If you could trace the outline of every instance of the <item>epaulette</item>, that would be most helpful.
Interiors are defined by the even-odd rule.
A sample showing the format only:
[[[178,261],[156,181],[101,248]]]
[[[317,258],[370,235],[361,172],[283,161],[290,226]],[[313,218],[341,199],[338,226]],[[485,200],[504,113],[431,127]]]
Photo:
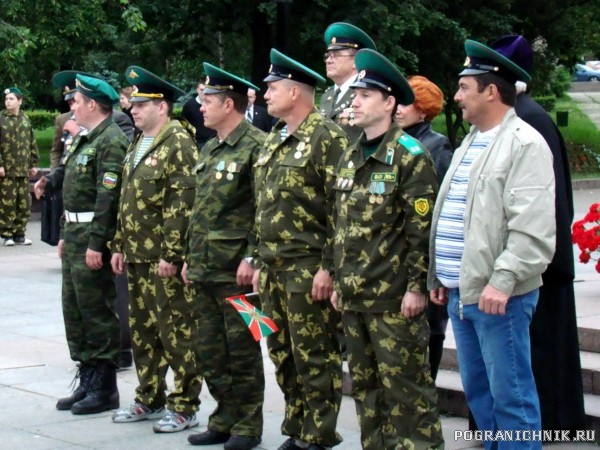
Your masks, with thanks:
[[[404,133],[399,137],[398,142],[406,148],[411,155],[416,156],[424,153],[422,145],[419,141],[406,133]]]

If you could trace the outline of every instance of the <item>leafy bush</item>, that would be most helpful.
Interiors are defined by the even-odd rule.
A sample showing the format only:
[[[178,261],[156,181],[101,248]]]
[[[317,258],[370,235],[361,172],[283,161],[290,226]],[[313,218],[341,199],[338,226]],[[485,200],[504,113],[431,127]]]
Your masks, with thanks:
[[[545,111],[550,112],[554,109],[555,105],[556,105],[557,97],[553,95],[550,95],[546,96],[534,97],[534,100],[538,103],[543,107]]]
[[[553,71],[550,74],[549,83],[551,92],[557,97],[561,97],[566,93],[569,88],[571,84],[572,79],[571,74],[564,66],[560,65],[555,67]]]
[[[51,111],[37,110],[31,111],[24,111],[31,121],[32,127],[36,130],[41,130],[49,127],[54,126],[56,116],[60,113]]]

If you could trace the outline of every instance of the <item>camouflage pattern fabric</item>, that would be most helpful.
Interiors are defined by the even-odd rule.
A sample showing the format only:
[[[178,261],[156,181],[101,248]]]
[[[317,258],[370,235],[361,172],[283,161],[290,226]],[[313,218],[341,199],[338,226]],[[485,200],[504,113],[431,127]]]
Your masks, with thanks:
[[[194,178],[192,172],[198,158],[198,149],[194,140],[177,120],[170,120],[161,129],[137,166],[132,165],[142,134],[131,145],[125,161],[117,230],[112,246],[113,253],[123,253],[128,269],[128,282],[130,294],[130,323],[133,353],[139,383],[136,400],[150,407],[162,406],[167,402],[168,409],[190,415],[198,409],[202,381],[196,356],[198,325],[198,304],[194,302],[192,290],[185,287],[179,275],[162,279],[157,275],[158,262],[162,259],[181,268],[186,246],[185,236],[194,199]],[[169,366],[173,369],[175,376],[175,389],[165,398],[165,375]]]
[[[263,311],[274,320],[280,331],[267,337],[269,355],[276,368],[276,380],[285,397],[285,413],[281,428],[282,434],[297,439],[330,447],[338,444],[343,440],[336,430],[336,424],[342,397],[342,367],[341,354],[337,338],[333,309],[329,301],[314,301],[310,294],[313,278],[318,268],[282,271],[274,271],[263,268],[260,274],[260,288]]]
[[[11,237],[17,235],[24,235],[28,221],[31,215],[31,196],[29,190],[29,179],[24,177],[5,177],[0,179],[0,236]]]
[[[331,119],[341,127],[348,137],[350,144],[356,143],[364,129],[354,125],[354,120],[352,106],[354,94],[352,89],[348,89],[334,105],[334,96],[335,86],[331,86],[325,91],[321,97],[320,106],[320,113],[325,118]]]
[[[218,406],[209,418],[207,429],[243,436],[261,436],[263,427],[264,375],[260,345],[254,341],[241,315],[224,299],[244,292],[236,283],[237,269],[244,256],[252,256],[254,245],[250,245],[255,211],[253,176],[253,165],[265,139],[265,134],[244,120],[221,142],[214,137],[204,145],[196,168],[196,195],[188,232],[187,274],[189,279],[195,281],[195,300],[199,307],[199,344],[198,351],[203,376]]]
[[[361,441],[364,449],[401,448],[406,449],[441,448],[443,441],[437,407],[437,396],[428,361],[429,328],[424,311],[408,320],[400,312],[402,298],[408,290],[426,295],[426,274],[428,262],[428,241],[434,200],[437,190],[436,176],[431,158],[418,141],[406,135],[396,124],[392,125],[373,154],[366,159],[360,141],[344,153],[336,173],[336,225],[334,243],[335,267],[335,289],[338,294],[348,349],[348,363],[352,380],[352,389],[361,428]]]
[[[265,140],[265,134],[244,120],[221,143],[217,138],[213,138],[206,143],[202,150],[200,158],[194,169],[196,173],[196,196],[188,233],[188,251],[186,257],[188,268],[188,279],[195,281],[224,282],[235,283],[237,269],[243,257],[253,255],[255,251],[255,239],[252,234],[255,212],[253,166]]]
[[[129,315],[129,323],[132,335],[132,348],[139,384],[136,388],[136,401],[152,408],[157,408],[166,405],[167,409],[189,415],[195,413],[199,408],[202,383],[196,351],[198,342],[198,322],[197,307],[193,299],[193,292],[183,282],[180,276],[162,278],[158,276],[158,263],[127,263],[130,296]],[[174,373],[174,386],[167,398],[165,376],[170,366]]]
[[[219,405],[209,417],[207,429],[243,436],[261,436],[263,429],[263,408],[265,382],[260,344],[255,341],[241,316],[225,298],[243,293],[240,287],[233,284],[214,284],[202,283],[194,286],[196,294],[195,300],[200,303],[199,340],[198,355],[201,362],[201,371],[211,394]],[[247,300],[259,307],[257,297],[251,297]]]
[[[27,116],[21,111],[17,116],[3,109],[0,113],[0,167],[4,167],[5,175],[0,181],[0,236],[11,237],[15,235],[24,235],[27,222],[31,214],[31,198],[29,192],[29,169],[37,166],[39,162],[39,156],[33,128]]]
[[[348,141],[342,130],[330,120],[322,118],[315,108],[294,132],[281,140],[281,130],[285,124],[280,120],[269,135],[255,166],[255,184],[257,200],[256,233],[258,241],[258,254],[262,263],[260,292],[265,312],[275,320],[281,331],[267,338],[270,356],[276,367],[278,384],[284,393],[286,404],[286,412],[282,427],[283,434],[309,442],[330,446],[340,443],[341,438],[335,431],[337,417],[341,400],[341,355],[329,302],[313,302],[310,296],[314,275],[321,268],[330,272],[333,266],[332,243],[333,230],[334,170]]]
[[[94,212],[93,221],[86,223],[62,223],[61,236],[64,240],[62,264],[63,280],[63,312],[67,337],[72,359],[85,362],[90,360],[84,358],[108,360],[117,365],[119,354],[119,325],[115,310],[116,293],[107,244],[114,236],[122,166],[127,140],[109,116],[89,133],[78,136],[63,164],[56,169],[54,176],[59,182],[64,176],[63,195],[65,209],[71,212]],[[88,248],[103,253],[103,267],[98,271],[91,271],[85,264],[85,253]]]

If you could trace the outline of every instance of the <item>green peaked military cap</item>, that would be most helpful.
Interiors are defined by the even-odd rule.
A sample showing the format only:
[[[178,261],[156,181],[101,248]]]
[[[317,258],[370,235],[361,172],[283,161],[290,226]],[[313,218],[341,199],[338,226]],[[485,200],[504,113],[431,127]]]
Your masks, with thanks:
[[[63,100],[67,101],[73,98],[75,94],[76,90],[76,75],[80,74],[91,77],[98,78],[98,77],[90,73],[81,71],[70,70],[66,70],[57,73],[53,75],[52,82],[53,86],[62,90]]]
[[[250,88],[256,91],[260,90],[257,86],[237,76],[206,62],[203,63],[204,71],[207,76],[205,82],[205,88],[202,94],[214,94],[233,91],[246,95],[249,87]]]
[[[92,77],[78,73],[76,76],[76,90],[82,94],[102,104],[109,106],[115,105],[119,100],[119,95],[113,87],[105,81],[96,77]]]
[[[376,45],[369,35],[359,28],[349,23],[341,22],[337,22],[329,25],[324,34],[324,39],[328,50],[354,49],[358,50],[364,48],[376,50]]]
[[[175,102],[180,96],[185,96],[185,92],[181,89],[142,67],[133,65],[127,68],[125,74],[127,80],[133,87],[133,91],[129,102],[134,103],[144,102],[155,99],[161,99],[171,102]]]
[[[414,93],[409,83],[396,66],[385,57],[376,51],[369,49],[362,49],[357,52],[355,59],[355,65],[358,72],[357,80],[349,87],[354,88],[379,88],[395,97],[397,104],[406,105],[412,104],[415,98]]]
[[[494,73],[504,78],[513,83],[517,80],[527,82],[531,81],[531,76],[524,70],[509,59],[491,48],[474,40],[465,40],[465,49],[467,56],[464,65],[465,69],[458,76],[469,76],[480,75],[486,73]]]
[[[4,90],[4,94],[5,96],[11,93],[16,95],[16,96],[21,98],[25,96],[23,94],[22,92],[18,87],[14,86],[12,87],[7,88]]]
[[[271,82],[286,79],[290,79],[296,81],[312,86],[316,86],[318,82],[325,82],[325,79],[321,75],[273,48],[272,47],[270,54],[270,59],[271,65],[269,69],[269,75],[262,81]]]

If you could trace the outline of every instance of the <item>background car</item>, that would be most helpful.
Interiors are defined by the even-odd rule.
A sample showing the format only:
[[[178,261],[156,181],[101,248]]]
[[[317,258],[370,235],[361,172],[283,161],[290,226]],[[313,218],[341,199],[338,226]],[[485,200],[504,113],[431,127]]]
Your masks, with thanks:
[[[574,81],[591,81],[595,82],[600,81],[600,70],[594,70],[587,66],[580,64],[575,64]]]

